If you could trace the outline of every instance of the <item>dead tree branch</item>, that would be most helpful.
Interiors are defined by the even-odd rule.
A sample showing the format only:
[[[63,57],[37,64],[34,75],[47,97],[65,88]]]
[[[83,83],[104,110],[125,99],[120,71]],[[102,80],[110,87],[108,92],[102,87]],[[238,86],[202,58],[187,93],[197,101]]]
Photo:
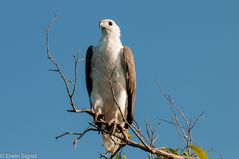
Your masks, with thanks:
[[[171,96],[165,93],[161,87],[159,83],[159,81],[157,81],[158,86],[162,94],[168,102],[170,106],[170,109],[172,113],[172,121],[170,121],[161,119],[159,120],[164,121],[175,126],[177,132],[180,138],[184,144],[184,150],[185,148],[190,155],[190,147],[193,145],[192,130],[196,124],[202,117],[204,114],[204,112],[200,113],[199,115],[193,123],[190,119],[190,122],[189,120],[180,108],[180,107],[176,105],[174,101],[171,97]],[[180,118],[183,122],[184,120],[184,123],[180,122]]]
[[[49,24],[44,28],[45,32],[45,43],[47,55],[48,59],[55,65],[55,69],[50,70],[58,73],[63,81],[66,89],[67,94],[69,98],[71,107],[72,107],[73,111],[77,112],[78,111],[75,106],[75,103],[73,97],[75,92],[77,81],[77,66],[80,61],[80,58],[78,56],[74,56],[74,77],[73,90],[71,91],[69,86],[69,82],[64,74],[62,70],[58,64],[53,57],[51,53],[51,51],[49,45],[49,32],[55,22],[57,18],[57,16],[55,15]]]

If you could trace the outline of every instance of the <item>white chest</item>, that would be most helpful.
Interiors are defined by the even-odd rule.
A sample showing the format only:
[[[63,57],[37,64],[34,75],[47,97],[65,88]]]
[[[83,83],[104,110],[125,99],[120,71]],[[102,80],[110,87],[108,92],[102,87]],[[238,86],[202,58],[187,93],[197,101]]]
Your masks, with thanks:
[[[125,80],[124,67],[123,67],[121,59],[123,48],[122,44],[118,42],[113,40],[109,41],[105,40],[102,40],[97,47],[94,48],[94,53],[92,61],[93,72],[92,73],[93,85],[94,85],[101,90],[105,91],[110,90],[109,84],[106,80],[106,79],[110,79],[115,82],[114,83],[114,88],[116,92],[122,89],[125,89]]]
[[[95,71],[105,76],[105,77],[109,77],[113,75],[119,74],[120,70],[122,70],[123,69],[121,63],[121,57],[122,49],[120,48],[106,48],[102,49],[96,48],[95,49],[94,53],[95,52],[93,56],[93,62],[92,60],[93,67]]]
[[[114,62],[118,59],[119,55],[121,52],[123,47],[119,39],[115,38],[104,38],[100,40],[98,46],[97,46],[95,51],[97,52],[95,53],[101,56],[106,58],[106,60]]]

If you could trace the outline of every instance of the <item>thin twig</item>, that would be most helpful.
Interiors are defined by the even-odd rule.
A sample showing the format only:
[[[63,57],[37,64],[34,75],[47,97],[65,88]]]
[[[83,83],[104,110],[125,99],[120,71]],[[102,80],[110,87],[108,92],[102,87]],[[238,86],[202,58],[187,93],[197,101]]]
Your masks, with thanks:
[[[75,56],[76,55],[73,56],[74,60],[74,80],[72,94],[71,92],[71,97],[73,97],[77,86],[77,66],[81,60],[78,55],[78,49],[77,51],[77,55]]]
[[[160,118],[157,119],[159,120],[166,123],[176,126],[178,126],[177,123],[164,119]],[[183,129],[187,130],[187,128],[182,126]]]
[[[73,135],[77,135],[82,136],[86,134],[87,132],[92,131],[99,131],[97,129],[93,128],[88,128],[84,131],[82,132],[84,133],[72,132],[66,132],[60,135],[55,137],[57,139],[58,139],[66,135],[70,135],[68,134]]]
[[[201,112],[203,113],[200,113],[198,117],[196,119],[190,128],[193,129],[196,124],[202,117],[203,115],[204,117],[205,112]]]

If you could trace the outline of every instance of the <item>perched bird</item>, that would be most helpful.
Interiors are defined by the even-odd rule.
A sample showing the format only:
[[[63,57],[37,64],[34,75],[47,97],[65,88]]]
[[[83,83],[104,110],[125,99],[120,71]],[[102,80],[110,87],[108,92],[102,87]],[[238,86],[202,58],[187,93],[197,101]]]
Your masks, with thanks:
[[[86,56],[85,70],[86,76],[86,83],[91,105],[92,108],[96,114],[96,121],[98,116],[103,115],[103,119],[107,122],[111,124],[119,124],[126,129],[126,133],[128,128],[128,124],[132,124],[134,116],[134,108],[136,89],[136,76],[134,59],[131,51],[129,47],[123,46],[120,39],[120,29],[114,21],[110,19],[103,19],[99,24],[102,34],[97,46],[90,46],[87,51]],[[102,132],[103,141],[105,147],[108,152],[113,153],[117,150],[120,140],[112,135],[107,134],[104,132]],[[114,132],[122,136],[119,132]],[[110,85],[109,80],[112,81]],[[123,122],[125,118],[126,122]]]

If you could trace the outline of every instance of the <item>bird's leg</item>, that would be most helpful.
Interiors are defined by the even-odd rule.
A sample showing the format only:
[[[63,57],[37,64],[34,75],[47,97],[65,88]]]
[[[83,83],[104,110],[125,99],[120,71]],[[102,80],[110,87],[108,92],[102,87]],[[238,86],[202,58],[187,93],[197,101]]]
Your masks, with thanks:
[[[125,104],[126,94],[125,96],[124,92],[120,92],[120,93],[116,95],[116,97],[117,101],[115,101],[114,106],[115,109],[113,113],[114,113],[114,117],[107,123],[112,126],[111,130],[111,134],[114,134],[117,129],[118,126],[121,126],[123,118],[122,115],[124,111],[125,113],[125,108],[123,107]],[[119,132],[119,129],[118,130]]]
[[[99,126],[102,120],[104,120],[104,114],[102,112],[103,102],[101,97],[97,94],[93,94],[91,98],[93,99],[92,104],[93,102],[93,108],[92,108],[94,112],[94,120],[95,124]]]
[[[118,129],[121,134],[122,132],[123,137],[126,139],[128,139],[128,129],[124,128],[125,127],[121,125],[123,124],[119,124],[118,126],[117,124],[117,131]]]
[[[104,103],[102,99],[102,98],[98,92],[99,91],[93,91],[93,92],[90,97],[91,99],[92,104],[92,108],[94,112],[94,121],[96,125],[100,124],[100,121],[102,121],[104,117],[104,113],[103,115],[102,110]]]

